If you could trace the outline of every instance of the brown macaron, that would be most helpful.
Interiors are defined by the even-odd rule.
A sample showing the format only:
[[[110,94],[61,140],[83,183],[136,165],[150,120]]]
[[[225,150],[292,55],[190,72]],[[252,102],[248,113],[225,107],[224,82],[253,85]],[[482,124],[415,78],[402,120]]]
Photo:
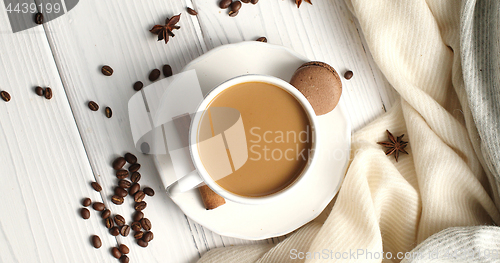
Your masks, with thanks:
[[[342,92],[342,83],[340,77],[333,67],[323,62],[315,61],[311,61],[300,66],[295,72],[289,83],[299,90],[309,101],[318,116],[326,114],[332,111],[337,105],[340,99]]]

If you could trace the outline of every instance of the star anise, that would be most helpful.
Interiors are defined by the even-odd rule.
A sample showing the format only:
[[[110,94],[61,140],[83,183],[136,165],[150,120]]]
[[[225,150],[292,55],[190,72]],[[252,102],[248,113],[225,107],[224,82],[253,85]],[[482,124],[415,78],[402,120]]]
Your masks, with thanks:
[[[175,29],[180,29],[180,26],[175,25],[179,22],[180,18],[180,14],[170,18],[166,18],[165,25],[155,25],[150,31],[151,33],[159,35],[158,36],[158,41],[164,40],[166,45],[168,43],[169,39],[169,37],[173,37],[175,36],[172,31]]]
[[[389,155],[394,154],[396,162],[398,162],[398,158],[400,152],[408,154],[404,148],[407,146],[408,142],[402,141],[402,139],[404,136],[404,134],[396,138],[387,130],[386,130],[388,137],[389,141],[379,142],[377,143],[379,144],[387,148],[388,148],[384,154]]]
[[[299,0],[295,0],[295,2],[297,6],[297,8],[299,8],[303,0]],[[312,5],[312,4],[311,0],[304,0],[306,2]]]

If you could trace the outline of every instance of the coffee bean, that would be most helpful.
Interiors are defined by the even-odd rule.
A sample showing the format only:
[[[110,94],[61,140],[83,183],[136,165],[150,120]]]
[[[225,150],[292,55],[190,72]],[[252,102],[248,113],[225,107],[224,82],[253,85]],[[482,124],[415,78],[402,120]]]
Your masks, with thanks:
[[[146,232],[145,232],[142,239],[146,242],[151,242],[149,241],[153,240],[154,237],[153,232],[148,231]]]
[[[120,263],[129,263],[129,257],[126,255],[122,255],[119,260],[120,260]]]
[[[127,180],[123,179],[122,179],[118,182],[118,186],[122,188],[129,188],[131,186],[131,182]]]
[[[105,110],[105,115],[107,118],[111,118],[112,116],[112,111],[110,107],[106,107]]]
[[[154,196],[155,193],[153,189],[149,187],[145,187],[143,190],[144,193],[149,196]]]
[[[110,229],[114,227],[114,223],[111,217],[109,217],[104,220],[106,228]]]
[[[115,195],[122,197],[126,197],[128,194],[128,192],[124,189],[120,187],[115,187],[114,191]]]
[[[227,8],[231,5],[232,1],[233,0],[222,0],[219,2],[219,6],[221,9],[225,9]]]
[[[99,248],[103,245],[102,244],[100,237],[96,235],[93,235],[92,238],[92,243],[95,248]]]
[[[121,227],[122,226],[126,224],[124,223],[126,223],[124,218],[122,217],[124,216],[119,215],[115,215],[114,217],[114,221],[115,221],[117,225]]]
[[[229,15],[230,17],[234,17],[238,15],[239,11],[233,12],[235,11],[229,11]]]
[[[111,200],[114,204],[119,205],[123,204],[124,200],[123,197],[117,196],[118,195],[113,195],[111,199]]]
[[[241,2],[246,3],[250,3],[250,0],[241,0]]]
[[[96,102],[92,101],[90,101],[89,103],[88,101],[88,106],[90,110],[94,111],[98,111],[99,107],[99,106]]]
[[[146,242],[141,239],[140,238],[137,242],[138,245],[145,248],[146,247],[148,246],[148,242]]]
[[[134,238],[137,239],[141,239],[142,238],[144,233],[141,231],[136,232],[134,234]]]
[[[101,214],[101,218],[105,219],[109,217],[110,217],[111,213],[112,212],[108,209],[105,209]]]
[[[116,173],[116,177],[119,179],[124,179],[128,177],[129,176],[129,172],[127,170],[121,169],[122,170],[117,170]]]
[[[106,76],[111,76],[113,74],[113,70],[110,66],[106,65],[104,65],[101,69],[102,74],[104,74]]]
[[[138,191],[134,196],[134,200],[135,202],[139,202],[143,201],[145,197],[145,193],[142,191]]]
[[[44,96],[45,91],[44,90],[42,87],[38,86],[35,88],[35,93],[39,96]]]
[[[140,168],[142,166],[138,163],[137,163],[130,165],[130,167],[128,169],[129,171],[133,173],[133,172],[137,172]]]
[[[90,198],[86,198],[82,201],[82,205],[85,207],[86,207],[90,206],[92,201],[91,200]]]
[[[136,211],[140,211],[144,210],[147,206],[147,203],[143,201],[142,202],[136,203],[134,207]],[[142,223],[141,224],[142,226]]]
[[[165,77],[169,77],[173,75],[173,73],[172,69],[170,65],[167,64],[163,66],[163,73]]]
[[[87,219],[90,218],[90,211],[86,208],[81,208],[80,213],[83,219]]]
[[[267,38],[265,37],[261,37],[259,38],[255,41],[267,43]]]
[[[259,0],[251,0],[251,2],[253,5],[257,4]]]
[[[198,13],[193,9],[189,7],[187,9],[187,13],[191,15],[196,16]]]
[[[344,77],[345,79],[350,80],[353,76],[353,72],[349,70],[350,71],[345,72]]]
[[[110,234],[114,236],[118,236],[120,233],[120,231],[118,227],[112,227],[110,230]]]
[[[50,88],[46,88],[45,90],[45,94],[44,94],[46,99],[50,100],[51,98],[52,100],[52,89]]]
[[[137,163],[137,158],[134,154],[130,153],[126,153],[124,157],[127,162],[131,164],[133,164]]]
[[[140,189],[140,185],[138,183],[134,183],[129,189],[129,194],[131,195],[135,195],[135,193],[137,193]]]
[[[236,12],[238,12],[240,9],[242,5],[240,1],[236,1],[232,2],[230,7],[231,9],[231,11]]]
[[[113,256],[114,257],[118,259],[122,256],[122,254],[117,247],[113,247],[111,251],[111,253]]]
[[[141,224],[138,222],[133,222],[131,225],[132,230],[136,231],[136,232],[141,230],[142,228]]]
[[[91,185],[94,190],[98,192],[99,192],[103,189],[102,188],[99,183],[95,182],[92,182]]]
[[[131,176],[131,181],[135,183],[139,182],[141,178],[141,174],[138,172],[133,172]]]
[[[99,211],[103,211],[105,209],[105,205],[101,202],[94,202],[92,206],[94,210]]]
[[[130,250],[129,249],[125,244],[120,244],[119,247],[119,251],[123,254],[128,254]]]
[[[153,82],[154,81],[155,81],[159,78],[161,73],[159,69],[154,69],[154,71],[153,69],[149,75],[149,80]]]
[[[0,93],[0,97],[5,101],[7,102],[11,100],[11,97],[9,93],[5,91],[1,91]]]
[[[119,157],[113,161],[112,165],[115,170],[119,170],[123,168],[123,167],[126,163],[126,161],[124,157]]]
[[[148,218],[144,218],[140,220],[141,225],[143,229],[147,231],[151,230],[152,226],[152,225],[149,219]]]
[[[122,226],[120,230],[120,234],[125,237],[129,235],[130,231],[130,226],[126,225],[125,225],[123,226]]]
[[[133,216],[133,221],[138,222],[143,218],[144,218],[144,213],[140,211],[136,211]]]
[[[140,91],[143,87],[144,86],[142,82],[140,81],[138,81],[134,83],[133,88],[135,91]]]
[[[44,17],[42,13],[38,12],[39,13],[36,13],[34,21],[35,23],[40,25],[43,24],[44,20]]]

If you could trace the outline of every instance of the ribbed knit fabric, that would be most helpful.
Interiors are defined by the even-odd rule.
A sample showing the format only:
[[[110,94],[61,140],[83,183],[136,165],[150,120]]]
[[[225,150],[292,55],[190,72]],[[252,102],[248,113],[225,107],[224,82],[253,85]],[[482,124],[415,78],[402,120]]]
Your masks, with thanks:
[[[461,63],[460,28],[461,6],[459,1],[439,0],[374,0],[368,1],[346,0],[349,7],[358,20],[374,59],[390,83],[401,96],[399,102],[385,114],[352,136],[352,160],[332,211],[321,227],[311,224],[301,229],[260,257],[257,262],[326,262],[330,261],[355,262],[400,262],[410,250],[427,251],[434,246],[447,247],[461,247],[466,238],[470,244],[479,244],[478,239],[487,236],[488,228],[448,228],[452,227],[500,224],[500,216],[492,196],[499,192],[490,188],[490,183],[495,181],[494,173],[484,171],[481,163],[488,163],[494,168],[492,156],[483,159],[482,155],[486,150],[483,133],[490,130],[475,126],[474,120],[481,118],[475,106],[472,111],[468,104],[471,99],[470,87],[465,88]],[[384,149],[376,143],[386,139],[386,128],[396,136],[404,134],[409,143],[407,150],[410,154],[400,156],[398,164],[392,157],[385,156]],[[243,246],[230,248],[231,255],[223,249],[208,253],[198,262],[252,262],[244,256],[254,248]],[[299,259],[298,251],[304,252],[304,259]],[[491,247],[490,241],[484,241],[485,247]],[[478,110],[484,114],[491,108]],[[498,21],[492,25],[497,31]]]

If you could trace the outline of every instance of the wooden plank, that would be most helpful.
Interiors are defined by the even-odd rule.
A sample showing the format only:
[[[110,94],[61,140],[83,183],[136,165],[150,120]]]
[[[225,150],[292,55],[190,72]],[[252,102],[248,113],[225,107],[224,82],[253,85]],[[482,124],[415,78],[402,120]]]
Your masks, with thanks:
[[[91,211],[91,218],[87,220],[80,219],[79,212],[82,198],[89,197],[95,200],[101,200],[100,195],[91,188],[89,183],[95,179],[82,143],[62,84],[59,77],[43,28],[40,26],[15,34],[10,31],[8,19],[3,5],[0,5],[0,62],[0,90],[7,90],[12,96],[11,101],[6,103],[0,99],[0,158],[2,167],[0,171],[0,192],[3,198],[0,206],[0,262],[106,262],[109,258],[109,247],[116,244],[116,240],[103,229],[95,211]],[[53,89],[53,97],[50,101],[36,95],[33,89],[36,85],[49,86]],[[97,250],[91,246],[89,237],[94,234],[101,236],[104,245],[102,249]]]

